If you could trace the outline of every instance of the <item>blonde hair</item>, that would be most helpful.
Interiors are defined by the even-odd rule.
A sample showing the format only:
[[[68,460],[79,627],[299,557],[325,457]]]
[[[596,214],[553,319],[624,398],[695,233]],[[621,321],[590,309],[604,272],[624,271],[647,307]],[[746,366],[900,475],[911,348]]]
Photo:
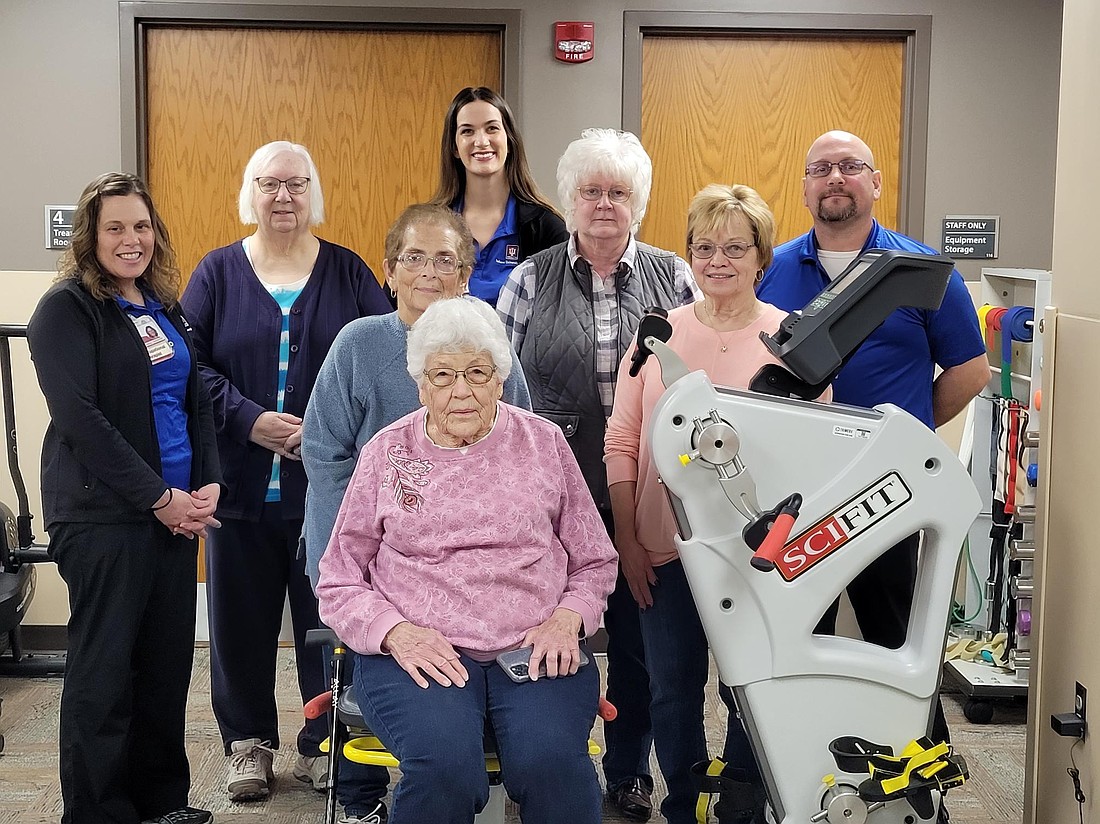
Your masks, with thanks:
[[[744,185],[709,184],[696,194],[689,207],[686,238],[688,259],[691,260],[691,246],[695,237],[713,233],[725,226],[736,215],[741,214],[750,225],[761,269],[766,270],[773,261],[776,229],[774,216],[765,200],[751,187]]]

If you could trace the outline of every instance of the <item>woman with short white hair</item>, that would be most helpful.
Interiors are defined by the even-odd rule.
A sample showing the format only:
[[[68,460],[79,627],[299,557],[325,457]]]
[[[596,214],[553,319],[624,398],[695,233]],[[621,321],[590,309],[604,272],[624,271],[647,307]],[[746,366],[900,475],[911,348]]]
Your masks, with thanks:
[[[582,667],[582,640],[596,630],[616,573],[616,556],[561,429],[541,417],[501,402],[503,384],[514,364],[503,326],[487,303],[452,297],[429,305],[409,334],[407,364],[425,406],[380,431],[363,448],[320,565],[319,593],[321,617],[356,654],[354,681],[360,710],[373,731],[401,763],[402,777],[393,795],[389,824],[467,824],[485,805],[490,795],[482,745],[487,723],[495,735],[505,788],[520,807],[524,824],[597,824],[601,819],[600,790],[586,744],[598,704],[599,674],[595,666]],[[535,683],[515,681],[495,659],[500,653],[530,647],[523,655]]]
[[[196,268],[180,300],[194,331],[196,355],[214,406],[218,448],[228,491],[222,500],[223,528],[209,537],[205,554],[211,654],[211,700],[229,762],[226,787],[232,801],[266,798],[273,775],[273,750],[279,746],[279,726],[274,694],[276,659],[284,600],[289,599],[294,630],[299,689],[304,703],[327,688],[320,649],[304,647],[305,632],[318,626],[315,600],[298,547],[303,518],[306,477],[300,461],[301,421],[320,367],[339,330],[356,318],[390,312],[391,306],[373,273],[355,252],[316,237],[311,228],[323,220],[324,206],[318,170],[305,146],[278,140],[258,148],[246,165],[237,206],[243,224],[256,224],[254,234],[208,253]],[[308,722],[298,735],[294,775],[322,791],[327,785],[327,758],[319,749],[328,732],[323,718]]]
[[[649,307],[671,308],[693,302],[698,294],[689,264],[674,253],[639,242],[634,236],[645,214],[652,182],[652,162],[635,135],[609,129],[588,129],[568,146],[557,167],[558,188],[570,240],[532,256],[513,271],[500,296],[498,310],[521,362],[532,399],[532,410],[558,423],[565,433],[610,535],[615,536],[602,449],[607,420],[611,413],[618,364],[627,352],[642,316]],[[605,724],[607,746],[603,764],[610,800],[630,820],[647,821],[651,814],[649,691],[636,604],[621,574],[604,619],[608,635],[608,698],[620,709],[616,721]]]

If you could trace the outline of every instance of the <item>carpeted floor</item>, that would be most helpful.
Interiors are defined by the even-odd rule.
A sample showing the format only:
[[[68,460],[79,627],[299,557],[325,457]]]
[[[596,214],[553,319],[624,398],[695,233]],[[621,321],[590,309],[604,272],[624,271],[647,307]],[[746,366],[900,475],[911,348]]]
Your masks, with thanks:
[[[209,706],[208,652],[202,648],[197,652],[190,696],[188,745],[193,775],[192,804],[214,811],[221,824],[296,824],[322,821],[323,797],[290,776],[294,755],[292,744],[300,719],[300,702],[295,694],[292,652],[284,650],[279,657],[279,702],[284,743],[274,764],[278,778],[267,801],[236,805],[228,801],[224,787],[225,758]],[[7,742],[0,760],[0,824],[55,824],[60,818],[61,802],[57,776],[57,722],[61,679],[0,679],[0,697],[4,698],[0,729]],[[968,723],[962,715],[960,695],[945,695],[945,705],[954,743],[967,759],[971,775],[970,781],[949,795],[952,824],[1020,824],[1022,806],[1026,709],[1023,703],[999,703],[993,724],[978,726]],[[707,729],[712,751],[716,751],[724,728],[725,710],[713,689],[708,696]],[[624,820],[606,812],[604,822],[618,822]],[[603,733],[597,723],[593,738],[600,742]],[[510,810],[509,821],[519,821],[514,809]],[[655,800],[663,790],[659,780]],[[654,761],[654,776],[660,776]]]

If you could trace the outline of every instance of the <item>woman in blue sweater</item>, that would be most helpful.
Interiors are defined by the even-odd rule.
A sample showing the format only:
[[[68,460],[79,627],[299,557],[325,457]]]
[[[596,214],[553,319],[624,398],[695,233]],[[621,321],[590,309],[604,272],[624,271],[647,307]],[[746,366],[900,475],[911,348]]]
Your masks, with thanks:
[[[311,228],[323,220],[323,197],[316,167],[306,148],[280,140],[259,148],[247,164],[239,197],[240,220],[257,226],[253,235],[209,253],[198,265],[181,299],[195,332],[195,343],[202,374],[212,397],[222,466],[228,491],[221,503],[223,529],[207,543],[206,563],[210,634],[212,705],[229,761],[226,791],[234,802],[267,797],[279,732],[274,690],[277,647],[284,600],[289,598],[294,630],[299,687],[304,701],[325,689],[321,652],[304,646],[305,631],[318,626],[317,607],[298,549],[303,515],[306,479],[300,463],[301,420],[319,368],[338,332],[354,318],[391,311],[375,275],[353,251],[317,238]],[[318,747],[328,734],[323,718],[307,723],[298,736],[294,775],[322,791],[326,786],[327,760]]]

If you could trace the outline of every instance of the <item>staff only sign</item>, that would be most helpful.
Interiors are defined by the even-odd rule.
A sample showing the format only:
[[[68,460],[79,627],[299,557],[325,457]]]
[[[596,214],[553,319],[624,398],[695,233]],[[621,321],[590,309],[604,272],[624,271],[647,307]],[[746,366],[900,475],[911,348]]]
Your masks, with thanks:
[[[966,258],[989,259],[997,257],[999,216],[949,216],[943,219],[942,253],[954,258]]]

